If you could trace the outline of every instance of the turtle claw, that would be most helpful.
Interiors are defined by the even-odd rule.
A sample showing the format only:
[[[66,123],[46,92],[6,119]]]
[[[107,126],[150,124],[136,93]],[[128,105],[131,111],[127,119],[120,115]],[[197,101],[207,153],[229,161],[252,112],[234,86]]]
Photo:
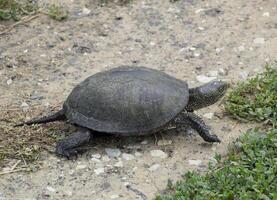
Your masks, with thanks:
[[[58,143],[56,149],[56,154],[57,154],[61,156],[65,157],[69,160],[74,160],[75,157],[76,161],[78,159],[78,155],[83,153],[89,149],[90,148],[82,147],[78,147],[70,149],[68,149],[64,148],[62,143]]]
[[[216,142],[220,143],[222,141],[217,137],[219,136],[214,135],[210,135],[206,138],[203,139],[207,142],[211,142],[212,143]]]

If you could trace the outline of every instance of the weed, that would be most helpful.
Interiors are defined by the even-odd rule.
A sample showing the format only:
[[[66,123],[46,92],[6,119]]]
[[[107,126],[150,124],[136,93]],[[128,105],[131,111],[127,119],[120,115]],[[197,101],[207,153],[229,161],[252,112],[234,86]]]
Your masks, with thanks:
[[[15,0],[0,0],[0,20],[8,20],[12,19],[14,20],[18,20],[24,15],[28,15],[37,12],[38,8],[38,6],[34,3],[27,1],[19,2]]]
[[[48,7],[48,11],[47,14],[49,17],[58,21],[60,21],[64,20],[68,18],[68,11],[63,8],[62,6],[55,5],[51,5]]]
[[[226,109],[231,115],[236,117],[241,118],[252,121],[252,120],[259,121],[263,121],[267,120],[272,123],[273,117],[277,115],[277,67],[266,66],[265,72],[255,77],[250,79],[248,82],[239,84],[238,87],[229,94],[228,99],[226,103]]]

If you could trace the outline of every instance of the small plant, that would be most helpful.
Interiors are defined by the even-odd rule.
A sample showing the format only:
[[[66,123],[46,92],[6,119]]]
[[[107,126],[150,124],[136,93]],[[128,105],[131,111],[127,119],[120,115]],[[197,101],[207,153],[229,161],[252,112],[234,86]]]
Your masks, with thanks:
[[[34,3],[33,3],[26,1],[20,2],[13,0],[0,0],[0,20],[10,20],[10,19],[14,20],[18,20],[24,15],[28,15],[37,12],[38,8],[38,6]]]
[[[256,77],[249,79],[249,81],[245,83],[240,83],[237,88],[230,93],[227,101],[225,106],[227,111],[233,116],[237,118],[241,118],[252,121],[264,121],[268,120],[271,124],[274,117],[276,118],[277,112],[277,67],[266,66],[266,69],[264,73],[256,76]]]
[[[48,9],[47,15],[51,18],[57,20],[57,21],[61,21],[67,19],[68,17],[68,11],[66,10],[61,6],[54,5],[50,5]]]

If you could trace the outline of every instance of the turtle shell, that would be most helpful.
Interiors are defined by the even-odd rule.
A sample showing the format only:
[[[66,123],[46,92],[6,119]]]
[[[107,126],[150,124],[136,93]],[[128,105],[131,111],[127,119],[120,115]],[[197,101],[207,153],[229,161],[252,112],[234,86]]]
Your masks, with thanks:
[[[141,135],[150,133],[161,128],[176,116],[180,112],[184,109],[188,102],[189,92],[188,86],[186,82],[177,79],[157,70],[141,67],[135,67],[124,66],[98,73],[89,77],[75,87],[72,91],[63,105],[67,119],[72,123],[84,127],[100,132],[111,133],[121,135]]]

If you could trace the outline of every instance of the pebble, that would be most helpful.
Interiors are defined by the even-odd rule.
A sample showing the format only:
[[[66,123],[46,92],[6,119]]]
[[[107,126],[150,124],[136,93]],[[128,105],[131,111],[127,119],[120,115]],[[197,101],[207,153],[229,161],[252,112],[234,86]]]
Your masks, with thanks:
[[[122,161],[119,161],[113,165],[115,166],[113,167],[117,167],[122,168],[123,166],[123,162]]]
[[[85,15],[87,15],[91,13],[91,10],[85,7],[82,9],[82,14]]]
[[[263,38],[256,38],[253,40],[254,44],[259,45],[261,45],[265,43],[265,39]]]
[[[119,198],[119,195],[118,195],[114,194],[116,195],[111,195],[110,197],[111,199],[115,199]]]
[[[204,116],[204,117],[208,119],[212,119],[214,115],[214,113],[206,113],[202,115]]]
[[[206,9],[199,9],[195,11],[195,14],[197,14],[204,11]]]
[[[262,16],[266,17],[270,17],[270,13],[268,12],[264,12]]]
[[[21,106],[23,111],[26,112],[28,109],[29,111],[29,106],[26,102],[22,102]]]
[[[102,157],[102,161],[106,162],[110,161],[109,157],[105,155],[105,156]]]
[[[121,151],[119,149],[115,148],[105,148],[105,151],[109,157],[114,158],[119,157],[121,155]]]
[[[91,158],[91,161],[100,163],[102,161],[99,159],[95,158]]]
[[[155,171],[161,167],[160,164],[155,164],[153,165],[147,169],[150,171]]]
[[[152,157],[155,157],[164,158],[162,159],[167,158],[167,154],[161,150],[151,150],[150,153]]]
[[[225,69],[221,68],[218,69],[219,75],[223,75],[222,76],[229,74],[228,73]]]
[[[239,77],[243,79],[247,79],[247,78],[249,74],[247,71],[243,71],[239,72]]]
[[[141,157],[142,155],[143,154],[139,152],[135,152],[135,156],[137,157]]]
[[[189,165],[194,165],[198,166],[203,162],[200,160],[188,160]]]
[[[9,79],[6,81],[7,85],[11,85],[13,81],[11,80],[13,79]]]
[[[211,81],[216,79],[218,77],[210,77],[203,75],[200,75],[196,76],[197,81],[201,83],[207,83]]]
[[[200,55],[201,54],[196,52],[192,55],[194,55],[194,57],[199,57]]]
[[[101,154],[92,154],[91,157],[93,158],[100,159],[101,158]]]
[[[224,49],[224,47],[220,48],[217,48],[215,49],[216,53],[219,53],[223,51]]]
[[[97,175],[99,175],[105,172],[104,168],[98,168],[94,170],[94,173]]]
[[[208,74],[209,77],[217,77],[218,75],[218,71],[216,70],[211,70],[213,71],[209,71]]]
[[[145,140],[140,143],[143,145],[145,145],[149,143],[147,142],[149,141]]]
[[[85,169],[87,166],[88,165],[80,164],[76,166],[76,170]]]
[[[244,46],[240,46],[236,49],[238,49],[238,51],[242,52],[243,50],[244,52],[245,48]]]
[[[56,191],[53,187],[49,186],[47,186],[46,189],[51,192],[55,192]]]
[[[135,156],[131,154],[123,153],[122,156],[122,158],[128,161],[131,160],[135,159]]]
[[[172,140],[160,140],[157,142],[158,146],[160,146],[168,145],[172,144]]]
[[[72,196],[73,192],[72,194],[72,191],[68,190],[64,192],[66,193],[65,194],[69,196]]]

